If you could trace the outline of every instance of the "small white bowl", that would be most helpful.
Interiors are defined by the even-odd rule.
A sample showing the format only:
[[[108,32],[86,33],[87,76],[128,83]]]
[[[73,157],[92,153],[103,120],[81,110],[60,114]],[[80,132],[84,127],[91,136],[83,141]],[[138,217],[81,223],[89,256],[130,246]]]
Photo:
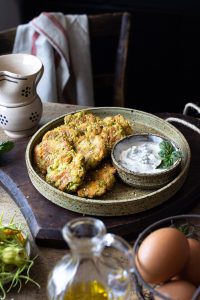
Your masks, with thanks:
[[[132,161],[126,156],[127,159],[125,164],[124,157],[125,153],[127,153],[127,149],[129,149],[133,146],[144,145],[141,147],[146,147],[147,144],[151,145],[153,144],[159,150],[159,144],[163,141],[169,141],[178,152],[179,148],[176,146],[174,142],[161,136],[153,134],[133,134],[122,139],[115,143],[112,149],[111,154],[112,162],[117,170],[118,174],[122,181],[129,185],[137,188],[146,189],[155,189],[160,188],[164,186],[175,178],[179,172],[181,167],[181,157],[171,166],[167,168],[160,168],[158,167],[161,161],[160,157],[160,161],[153,156],[153,159],[156,165],[150,169],[145,168],[147,167],[147,159],[148,161],[151,154],[148,151],[148,156],[145,151],[143,156],[139,159],[138,158],[141,153],[137,152],[134,154],[138,162],[137,161],[138,168],[134,169],[136,165],[136,162]],[[146,158],[144,163],[140,160]],[[151,159],[149,167],[153,161]],[[136,151],[141,151],[141,149],[137,149]],[[144,166],[140,170],[140,166]],[[132,165],[129,163],[132,162]]]

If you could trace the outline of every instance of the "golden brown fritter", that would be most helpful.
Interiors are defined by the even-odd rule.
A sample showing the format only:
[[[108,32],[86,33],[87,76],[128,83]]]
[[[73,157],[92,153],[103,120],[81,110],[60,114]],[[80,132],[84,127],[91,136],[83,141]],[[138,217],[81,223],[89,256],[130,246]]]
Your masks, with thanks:
[[[80,133],[76,130],[69,126],[65,125],[63,125],[56,127],[56,128],[49,131],[43,136],[43,140],[50,140],[63,141],[67,141],[71,143],[73,145],[77,140],[80,135]]]
[[[47,168],[49,166],[53,163],[55,158],[59,157],[65,157],[67,154],[67,152],[73,149],[73,143],[75,143],[78,138],[79,135],[77,131],[70,127],[65,125],[60,126],[46,132],[42,139],[42,142],[35,147],[34,152],[34,159],[36,164],[38,168],[42,174],[46,174]]]
[[[125,119],[122,115],[118,114],[119,115],[111,116],[107,117],[103,119],[103,128],[101,134],[105,142],[107,149],[107,150],[110,154],[110,152],[115,142],[124,137],[132,133],[133,131],[131,125],[128,120]]]
[[[98,197],[102,195],[112,188],[115,182],[115,178],[114,173],[115,175],[116,170],[112,165],[111,163],[107,162],[106,162],[99,168],[95,170],[89,171],[83,183],[77,191],[78,196],[82,197],[93,198],[97,196]]]
[[[110,153],[113,146],[115,142],[126,136],[126,135],[122,127],[118,124],[114,124],[111,126],[104,126],[102,132],[101,131],[101,136],[103,139],[107,149],[107,153]]]
[[[85,174],[84,158],[81,153],[74,153],[76,152],[72,150],[67,153],[65,157],[57,157],[54,161],[54,163],[47,168],[47,170],[46,181],[62,191],[69,192],[75,192],[79,186],[83,181]]]
[[[49,166],[54,162],[55,158],[60,157],[65,157],[67,154],[72,148],[71,144],[66,140],[60,141],[52,139],[53,140],[44,140],[39,144],[35,146],[34,151],[34,160],[37,167],[40,171],[42,174],[46,174],[47,168]]]
[[[126,135],[133,133],[133,129],[131,124],[129,120],[128,120],[120,114],[112,116],[109,116],[104,118],[103,121],[103,125],[107,127],[111,127],[117,125],[121,126]]]
[[[95,136],[87,137],[83,137],[76,143],[75,148],[77,152],[78,153],[80,153],[84,156],[85,160],[86,169],[88,170],[89,169],[94,168],[106,157],[107,153],[107,152],[104,140],[103,139],[100,135],[93,135]]]
[[[85,112],[87,111],[82,111],[74,114],[66,115],[64,118],[64,123],[69,126],[79,131],[80,133],[86,135],[84,134],[96,135],[100,133],[102,129],[102,124],[101,126],[102,120],[103,119],[93,114]]]
[[[45,133],[41,143],[37,145],[34,150],[34,160],[38,168],[42,174],[46,175],[46,181],[62,191],[71,192],[77,192],[77,188],[79,197],[85,197],[92,198],[96,196],[100,196],[112,187],[115,181],[114,173],[116,172],[115,168],[109,163],[105,163],[95,171],[90,170],[95,168],[110,154],[113,144],[118,140],[132,133],[132,127],[129,121],[119,114],[114,116],[110,116],[103,119],[93,114],[86,111],[82,111],[73,114],[69,114],[64,117],[64,124],[61,125]],[[85,180],[85,175],[87,179]]]

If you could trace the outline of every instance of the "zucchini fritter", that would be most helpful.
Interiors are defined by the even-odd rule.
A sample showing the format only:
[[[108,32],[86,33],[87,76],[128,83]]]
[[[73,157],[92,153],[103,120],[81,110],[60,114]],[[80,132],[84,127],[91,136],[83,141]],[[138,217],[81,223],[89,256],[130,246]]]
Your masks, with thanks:
[[[43,135],[43,140],[51,140],[62,141],[67,141],[73,145],[77,140],[80,135],[80,134],[78,131],[71,127],[66,125],[61,125],[45,133],[44,137]]]
[[[111,126],[117,124],[121,126],[126,135],[129,135],[134,132],[133,131],[132,127],[129,121],[125,117],[120,114],[114,116],[110,116],[103,119],[103,124],[109,126]]]
[[[57,157],[65,157],[67,154],[72,148],[71,144],[66,140],[60,141],[52,139],[53,140],[44,140],[39,144],[35,146],[34,151],[34,160],[37,167],[40,171],[42,174],[46,174],[47,168],[47,167],[51,165]]]
[[[119,114],[115,116],[110,116],[103,119],[103,128],[101,134],[105,142],[107,149],[107,150],[109,154],[115,142],[124,137],[132,133],[132,128],[128,120],[127,120],[121,115]]]
[[[46,181],[60,190],[71,193],[77,192],[78,196],[91,198],[103,195],[107,190],[111,189],[115,181],[115,169],[110,162],[105,162],[99,167],[102,161],[110,155],[111,149],[116,141],[132,133],[132,127],[129,121],[121,115],[109,116],[103,119],[93,114],[86,111],[82,111],[73,114],[69,114],[64,117],[64,124],[61,125],[45,133],[40,144],[36,145],[34,149],[34,160],[41,173],[46,176]]]
[[[84,157],[85,159],[86,169],[88,170],[92,168],[94,168],[106,157],[107,153],[107,152],[104,140],[103,139],[100,135],[96,135],[94,136],[81,138],[80,141],[78,140],[75,146],[77,153],[81,153]]]
[[[100,133],[102,129],[102,120],[100,117],[93,115],[95,114],[88,113],[84,111],[82,111],[74,114],[66,115],[64,118],[64,123],[69,126],[75,129],[80,133],[84,135],[88,135],[87,134],[91,135],[95,135],[100,134]]]
[[[65,157],[61,156],[63,157],[58,156],[54,161],[52,165],[51,165],[47,168],[46,181],[48,182],[57,188],[62,191],[69,192],[75,192],[80,184],[82,183],[85,176],[85,172],[84,158],[82,154],[81,153],[77,153],[76,154],[74,150],[72,150],[67,153]]]
[[[84,181],[82,185],[78,188],[77,192],[78,196],[82,197],[93,198],[97,196],[101,196],[102,195],[112,188],[115,182],[115,178],[114,173],[115,175],[116,170],[112,165],[111,163],[107,162],[105,162],[100,168],[88,172]]]

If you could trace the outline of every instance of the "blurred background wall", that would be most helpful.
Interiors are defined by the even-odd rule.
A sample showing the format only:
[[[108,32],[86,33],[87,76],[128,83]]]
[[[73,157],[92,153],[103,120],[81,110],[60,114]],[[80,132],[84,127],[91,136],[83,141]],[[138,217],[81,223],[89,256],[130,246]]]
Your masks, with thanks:
[[[83,13],[89,14],[106,12],[125,11],[129,11],[132,16],[132,25],[128,65],[127,96],[127,102],[125,106],[151,112],[158,112],[167,111],[182,112],[185,103],[191,101],[199,105],[200,103],[200,0],[105,0],[29,0],[0,0],[0,25],[1,29],[11,27],[19,22],[25,23],[41,13],[43,11],[60,11],[66,14]]]
[[[21,10],[20,1],[16,0],[0,0],[0,30],[3,30],[8,28],[13,27],[21,23]]]

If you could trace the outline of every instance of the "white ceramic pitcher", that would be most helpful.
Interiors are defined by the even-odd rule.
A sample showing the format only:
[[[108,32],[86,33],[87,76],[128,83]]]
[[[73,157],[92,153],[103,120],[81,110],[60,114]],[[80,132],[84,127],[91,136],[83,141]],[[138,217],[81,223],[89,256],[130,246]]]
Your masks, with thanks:
[[[15,138],[23,137],[31,134],[35,132],[42,115],[42,104],[41,100],[37,94],[36,89],[38,83],[43,73],[43,65],[40,59],[35,56],[28,54],[9,54],[0,56],[0,125],[8,136]]]

